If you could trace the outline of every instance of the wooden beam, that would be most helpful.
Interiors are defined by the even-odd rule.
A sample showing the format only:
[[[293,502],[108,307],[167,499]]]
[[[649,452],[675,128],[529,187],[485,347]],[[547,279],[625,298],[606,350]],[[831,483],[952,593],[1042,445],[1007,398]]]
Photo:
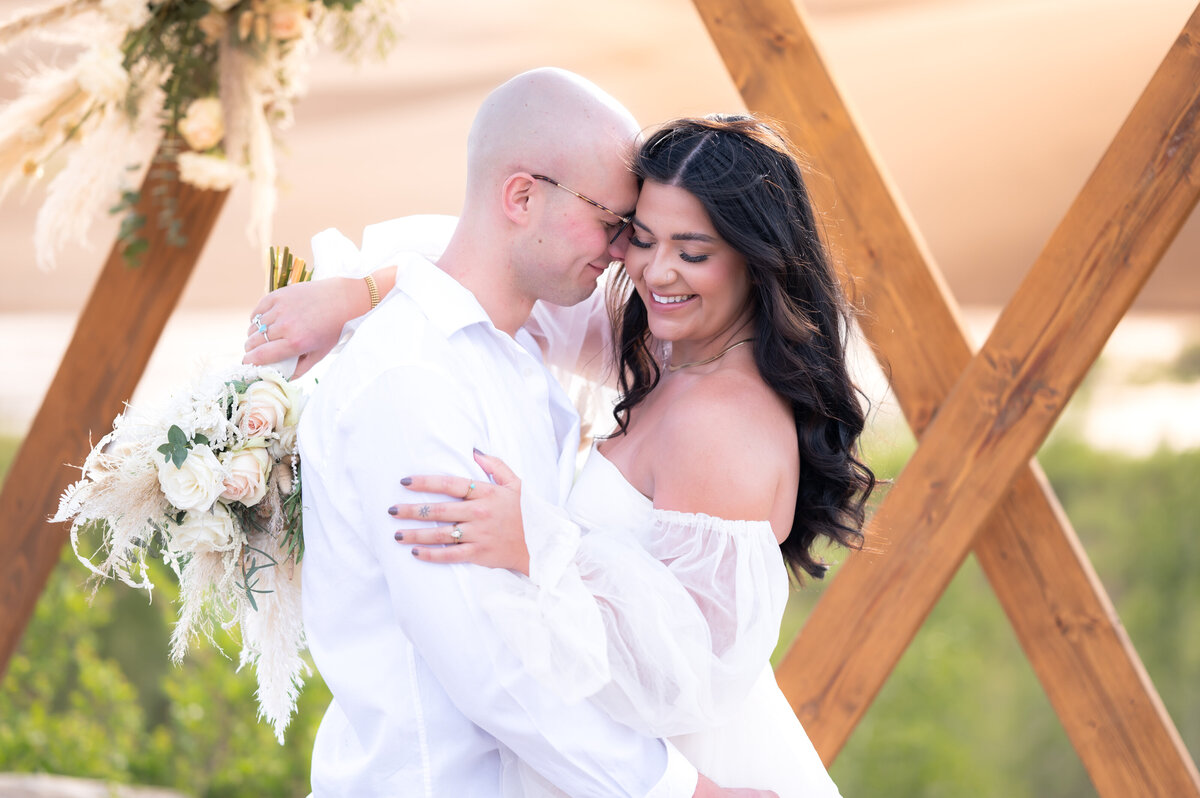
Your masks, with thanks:
[[[798,640],[801,647],[819,640],[824,655],[805,670],[813,689],[820,690],[845,734],[854,726],[961,562],[991,511],[1037,448],[1194,205],[1200,190],[1193,173],[1200,150],[1200,54],[1190,43],[1200,32],[1199,13],[1164,62],[985,343],[929,424],[917,450],[873,519],[873,529],[904,544],[889,547],[886,557],[858,557],[846,563]]]
[[[895,392],[914,430],[920,435],[971,356],[966,337],[937,272],[830,77],[797,10],[787,0],[755,3],[696,0],[696,5],[750,109],[780,118],[823,175],[810,183],[819,206],[836,219],[835,237],[853,274],[844,275],[848,288],[862,299],[867,311],[862,326],[891,372]],[[1002,506],[976,543],[976,552],[1056,710],[1101,795],[1139,794],[1200,795],[1196,770],[1064,517],[1035,467],[1019,474]],[[835,722],[830,705],[838,696],[821,696],[822,686],[810,684],[810,658],[822,657],[825,641],[802,636],[778,670],[780,680],[826,761],[832,761],[852,727]]]
[[[142,230],[149,243],[139,267],[131,268],[125,262],[120,243],[115,243],[81,316],[56,375],[0,491],[0,666],[2,676],[67,537],[68,526],[46,523],[56,511],[60,493],[79,476],[68,464],[80,465],[88,452],[88,442],[107,433],[113,420],[131,396],[194,267],[228,193],[203,191],[177,181],[173,167],[155,166],[144,181],[137,210],[149,219]],[[185,246],[168,244],[167,231],[156,223],[162,196],[174,197]]]

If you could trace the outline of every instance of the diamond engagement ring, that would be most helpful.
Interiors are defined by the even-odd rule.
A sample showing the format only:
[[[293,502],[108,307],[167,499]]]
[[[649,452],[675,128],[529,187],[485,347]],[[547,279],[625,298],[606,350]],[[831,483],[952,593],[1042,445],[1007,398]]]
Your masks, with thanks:
[[[462,540],[463,533],[459,526],[456,523],[451,531],[450,536],[455,544],[460,544]]]

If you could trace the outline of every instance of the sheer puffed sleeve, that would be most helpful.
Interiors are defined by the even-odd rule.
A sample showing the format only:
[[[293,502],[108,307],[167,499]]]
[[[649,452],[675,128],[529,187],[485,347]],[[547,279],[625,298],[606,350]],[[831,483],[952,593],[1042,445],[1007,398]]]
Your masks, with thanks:
[[[574,533],[562,510],[525,498],[522,507],[531,556],[531,577],[488,606],[509,645],[519,653],[527,669],[569,700],[592,699],[617,720],[654,736],[674,736],[719,724],[732,714],[761,674],[775,646],[788,589],[787,576],[777,542],[767,521],[731,521],[705,515],[653,510],[638,515],[637,528],[593,528]]]
[[[414,254],[435,262],[440,257],[457,224],[457,217],[429,214],[407,216],[370,225],[364,228],[361,248],[335,228],[329,228],[315,235],[311,240],[314,280],[336,277],[361,278],[383,267],[396,264],[401,258]],[[345,324],[332,354],[340,352],[366,317],[365,315],[350,320]]]
[[[605,289],[601,286],[586,299],[572,306],[559,306],[543,301],[536,301],[525,327],[542,348],[546,366],[598,382],[605,382],[612,367],[612,340],[611,325],[606,305]]]

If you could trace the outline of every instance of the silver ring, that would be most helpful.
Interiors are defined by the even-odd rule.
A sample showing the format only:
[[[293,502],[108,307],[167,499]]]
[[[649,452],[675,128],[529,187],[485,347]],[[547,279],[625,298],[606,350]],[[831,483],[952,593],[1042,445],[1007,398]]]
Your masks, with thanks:
[[[450,536],[455,544],[460,544],[462,540],[463,533],[459,526],[455,524],[450,534]]]
[[[267,331],[267,325],[260,325],[259,333],[260,331],[264,337],[265,341],[269,343],[271,339],[269,337]]]
[[[262,319],[261,314],[255,314],[252,320],[252,324],[259,326],[262,324]]]

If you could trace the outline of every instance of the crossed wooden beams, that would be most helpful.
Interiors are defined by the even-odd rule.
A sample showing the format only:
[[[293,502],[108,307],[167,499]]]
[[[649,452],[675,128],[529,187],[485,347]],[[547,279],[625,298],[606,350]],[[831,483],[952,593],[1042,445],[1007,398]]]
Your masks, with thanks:
[[[832,179],[811,185],[818,204],[837,219],[837,242],[851,273],[842,277],[867,308],[862,329],[892,373],[892,388],[921,443],[872,521],[869,533],[884,542],[883,555],[857,554],[844,563],[778,669],[779,682],[827,762],[834,758],[972,547],[1095,786],[1102,796],[1200,796],[1200,777],[1070,526],[1032,456],[1196,202],[1200,184],[1200,9],[1196,10],[978,354],[972,355],[950,295],[820,59],[804,21],[790,0],[694,0],[748,108],[782,120],[801,149]]]
[[[749,107],[784,121],[798,144],[835,180],[811,185],[820,207],[836,210],[839,249],[854,272],[843,277],[868,310],[862,328],[891,371],[893,389],[921,444],[872,522],[872,533],[888,542],[883,556],[858,555],[845,562],[779,669],[779,680],[827,762],[833,759],[972,546],[1097,790],[1104,796],[1200,796],[1200,777],[1062,512],[1031,457],[1197,200],[1200,103],[1200,10],[1194,14],[979,353],[973,358],[952,300],[828,74],[799,13],[788,0],[693,0]],[[200,192],[175,182],[188,248],[172,251],[151,224],[147,265],[130,271],[114,246],[49,392],[0,496],[0,674],[14,649],[65,539],[65,531],[44,524],[71,472],[62,464],[81,462],[89,431],[105,428],[134,388],[225,200],[224,193]],[[147,203],[157,184],[152,176],[142,190]]]

